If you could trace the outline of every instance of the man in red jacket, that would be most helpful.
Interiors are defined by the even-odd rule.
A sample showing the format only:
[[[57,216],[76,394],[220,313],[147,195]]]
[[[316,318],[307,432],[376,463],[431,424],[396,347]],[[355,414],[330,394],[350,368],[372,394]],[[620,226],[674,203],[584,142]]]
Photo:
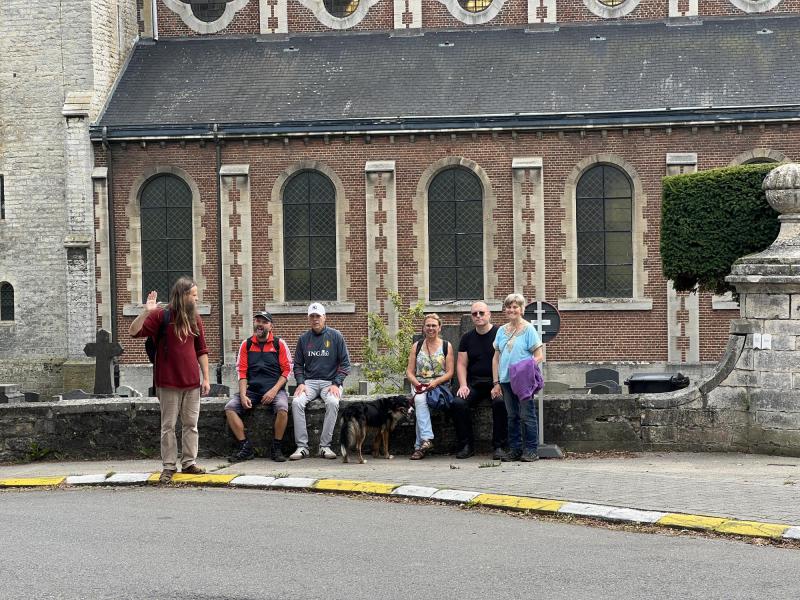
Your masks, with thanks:
[[[177,444],[175,429],[178,414],[182,422],[181,464],[183,473],[200,474],[206,472],[196,464],[199,436],[197,425],[199,416],[201,394],[208,394],[210,387],[208,355],[202,320],[197,313],[198,290],[193,280],[187,277],[180,277],[171,290],[167,316],[157,302],[157,292],[152,291],[148,294],[145,311],[132,322],[130,330],[131,337],[142,337],[153,336],[156,340],[156,356],[154,366],[154,381],[161,408],[161,453],[163,468],[159,482],[169,483],[177,470]],[[166,326],[162,328],[162,322],[167,320]],[[202,369],[202,384],[199,376]]]
[[[242,417],[260,405],[272,410],[274,417],[274,434],[271,450],[272,461],[282,462],[286,461],[281,448],[283,438],[288,422],[288,396],[285,389],[291,369],[291,356],[288,346],[284,340],[276,337],[273,330],[273,319],[271,313],[261,311],[254,313],[253,326],[254,335],[241,344],[237,358],[237,365],[239,380],[239,392],[233,395],[225,407],[226,420],[239,445],[236,452],[228,459],[232,462],[254,459],[255,453],[252,445],[247,437]]]

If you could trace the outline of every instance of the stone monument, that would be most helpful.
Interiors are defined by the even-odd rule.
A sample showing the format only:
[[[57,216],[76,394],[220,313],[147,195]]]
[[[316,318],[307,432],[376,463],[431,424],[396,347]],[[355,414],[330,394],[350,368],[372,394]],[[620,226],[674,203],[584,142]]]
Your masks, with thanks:
[[[96,361],[95,368],[95,380],[93,393],[96,395],[114,395],[113,374],[113,359],[122,354],[124,350],[119,343],[110,341],[110,333],[105,330],[101,329],[97,331],[96,342],[85,344],[84,353],[90,357],[94,357]]]

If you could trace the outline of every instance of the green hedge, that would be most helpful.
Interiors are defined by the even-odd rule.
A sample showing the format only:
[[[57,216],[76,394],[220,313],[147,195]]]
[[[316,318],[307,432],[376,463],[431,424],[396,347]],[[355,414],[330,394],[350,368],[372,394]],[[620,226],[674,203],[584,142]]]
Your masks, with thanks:
[[[663,178],[662,217],[660,246],[663,274],[668,279],[673,279],[676,290],[689,291],[698,283],[701,289],[721,293],[733,289],[724,282],[735,259],[767,248],[776,238],[779,230],[778,213],[769,206],[761,186],[766,175],[776,164],[753,164]]]

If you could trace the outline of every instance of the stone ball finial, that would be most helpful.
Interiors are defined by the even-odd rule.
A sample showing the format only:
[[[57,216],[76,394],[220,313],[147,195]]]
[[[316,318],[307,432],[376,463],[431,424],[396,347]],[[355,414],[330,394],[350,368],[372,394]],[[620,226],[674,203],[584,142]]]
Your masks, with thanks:
[[[768,202],[779,214],[791,214],[800,213],[800,163],[787,163],[779,166],[769,172],[763,182],[762,187],[765,191]]]

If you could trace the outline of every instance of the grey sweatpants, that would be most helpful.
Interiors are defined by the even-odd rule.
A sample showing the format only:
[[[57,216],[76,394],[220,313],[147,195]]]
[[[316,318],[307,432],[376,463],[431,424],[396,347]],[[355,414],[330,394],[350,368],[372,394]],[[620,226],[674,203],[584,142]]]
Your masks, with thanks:
[[[320,447],[330,447],[337,418],[340,398],[329,393],[332,382],[321,380],[305,380],[305,389],[302,394],[293,398],[291,408],[293,420],[295,442],[298,447],[308,448],[308,437],[305,413],[306,405],[320,396],[325,403],[325,416],[320,441]]]

